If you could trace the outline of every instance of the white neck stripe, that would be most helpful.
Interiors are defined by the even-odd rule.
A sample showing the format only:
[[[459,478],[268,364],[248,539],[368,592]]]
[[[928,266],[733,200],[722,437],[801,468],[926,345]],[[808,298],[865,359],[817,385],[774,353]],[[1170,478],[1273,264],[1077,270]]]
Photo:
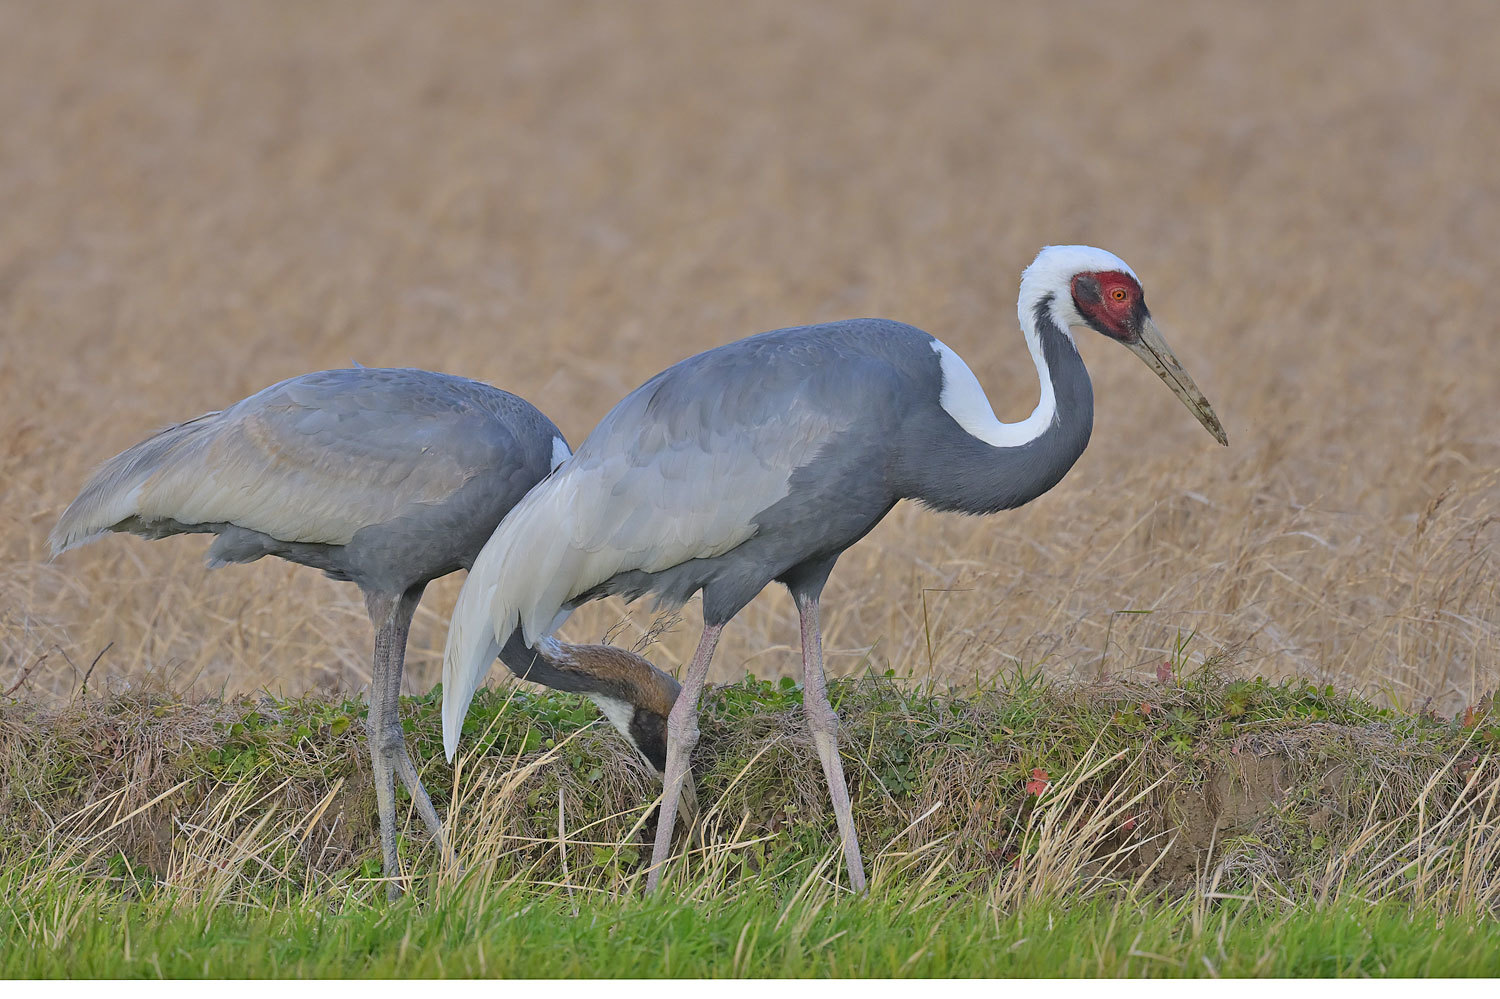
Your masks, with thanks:
[[[1116,255],[1090,246],[1064,245],[1044,247],[1023,273],[1017,303],[1018,319],[1040,381],[1040,402],[1026,420],[1010,425],[998,420],[974,373],[956,353],[935,338],[931,346],[940,357],[942,381],[940,403],[965,432],[991,446],[1005,448],[1022,446],[1040,437],[1057,420],[1057,402],[1037,327],[1039,309],[1046,308],[1048,318],[1071,343],[1073,327],[1086,325],[1071,299],[1071,282],[1077,274],[1095,271],[1120,271],[1135,277],[1130,267]]]
[[[940,357],[942,383],[940,405],[966,433],[994,447],[1009,448],[1022,446],[1040,437],[1054,421],[1056,410],[1055,395],[1038,337],[1028,326],[1026,339],[1040,378],[1041,399],[1027,420],[1016,423],[1004,423],[998,420],[988,399],[973,372],[957,353],[934,337],[931,347]]]

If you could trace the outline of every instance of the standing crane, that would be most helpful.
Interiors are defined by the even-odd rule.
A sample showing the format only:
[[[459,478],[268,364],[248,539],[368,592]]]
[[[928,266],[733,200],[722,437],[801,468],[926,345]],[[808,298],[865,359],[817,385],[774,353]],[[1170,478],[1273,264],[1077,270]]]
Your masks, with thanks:
[[[766,332],[687,358],[652,378],[614,407],[569,460],[516,505],[481,552],[460,593],[444,651],[444,749],[453,758],[468,704],[499,647],[543,644],[574,607],[602,596],[656,594],[663,604],[679,605],[701,590],[704,630],[668,720],[663,798],[647,888],[654,891],[666,861],[677,800],[698,735],[698,701],[721,630],[767,583],[787,585],[800,613],[805,717],[828,783],[852,888],[863,891],[865,876],[837,743],[837,719],[826,694],[819,622],[819,595],[839,555],[867,534],[903,498],[937,509],[980,515],[1021,506],[1056,485],[1084,451],[1092,430],[1094,394],[1071,330],[1086,326],[1124,345],[1150,366],[1222,445],[1228,440],[1208,401],[1178,362],[1152,320],[1136,273],[1114,254],[1086,246],[1051,246],[1042,250],[1022,276],[1017,313],[1040,384],[1040,401],[1027,420],[1000,423],[971,369],[944,343],[914,327],[886,320],[862,319]]]
[[[114,530],[154,539],[193,532],[217,535],[206,556],[210,568],[275,556],[359,585],[375,634],[367,727],[378,808],[383,862],[390,897],[399,893],[394,781],[399,777],[443,855],[451,858],[439,819],[406,747],[399,716],[399,697],[409,624],[427,582],[471,565],[506,513],[570,454],[563,436],[549,419],[523,399],[480,382],[416,369],[359,368],[309,373],[272,386],[225,409],[165,429],[103,463],[65,511],[49,537],[54,556]],[[607,646],[540,643],[533,651],[517,641],[497,651],[518,677],[592,698],[646,762],[660,772],[666,765],[665,722],[680,686],[638,655]]]

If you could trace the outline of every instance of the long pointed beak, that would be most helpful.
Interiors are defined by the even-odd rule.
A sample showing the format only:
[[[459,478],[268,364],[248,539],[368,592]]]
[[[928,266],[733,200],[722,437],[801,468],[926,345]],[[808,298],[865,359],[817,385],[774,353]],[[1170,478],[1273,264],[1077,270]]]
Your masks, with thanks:
[[[1228,445],[1227,435],[1207,399],[1179,362],[1152,319],[1147,314],[1136,342],[1126,342],[1127,346],[1149,366],[1197,418],[1221,445]]]

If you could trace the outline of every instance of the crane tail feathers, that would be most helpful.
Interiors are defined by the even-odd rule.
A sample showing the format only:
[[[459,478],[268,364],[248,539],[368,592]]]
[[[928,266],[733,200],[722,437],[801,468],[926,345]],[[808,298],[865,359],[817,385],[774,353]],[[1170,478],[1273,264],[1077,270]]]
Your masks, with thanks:
[[[455,760],[465,717],[475,694],[500,648],[499,643],[492,640],[478,644],[472,656],[462,663],[460,670],[451,670],[445,656],[442,710],[443,736],[445,755],[450,764]]]
[[[174,461],[184,449],[214,424],[212,420],[219,413],[210,413],[187,422],[168,427],[102,463],[93,473],[75,499],[70,503],[49,535],[52,558],[90,542],[113,530],[129,529],[121,526],[134,518],[147,519],[142,509],[142,493],[152,478]]]
[[[442,680],[443,687],[442,706],[443,733],[445,754],[450,763],[454,760],[467,711],[478,688],[483,681],[500,648],[497,632],[488,619],[488,594],[494,588],[487,584],[484,575],[484,555],[489,549],[487,543],[461,588],[451,619],[445,646]]]
[[[566,601],[597,580],[579,580],[590,574],[590,553],[572,547],[575,512],[565,477],[546,480],[533,489],[505,518],[480,553],[462,587],[450,624],[444,655],[443,682],[444,744],[450,760],[456,751],[463,720],[473,696],[505,642],[520,628],[528,648],[549,635],[566,616]]]
[[[49,560],[54,560],[66,552],[93,542],[109,532],[107,528],[89,531],[65,524],[60,521],[58,526],[49,535],[48,541],[50,549]]]

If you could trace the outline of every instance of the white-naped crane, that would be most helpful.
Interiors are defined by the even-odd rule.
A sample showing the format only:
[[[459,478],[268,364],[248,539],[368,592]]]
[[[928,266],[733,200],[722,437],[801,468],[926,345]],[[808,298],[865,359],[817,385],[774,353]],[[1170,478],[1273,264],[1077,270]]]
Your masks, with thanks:
[[[165,429],[103,463],[62,515],[50,538],[54,556],[114,530],[154,538],[193,533],[217,534],[207,556],[210,568],[275,556],[359,585],[376,635],[367,723],[388,895],[399,892],[394,782],[399,777],[443,855],[451,858],[439,819],[406,747],[398,710],[408,625],[428,581],[470,566],[507,511],[570,454],[563,436],[549,419],[522,398],[480,382],[416,369],[357,368],[310,373],[276,384],[225,409]],[[504,662],[520,678],[591,697],[636,750],[658,773],[665,768],[667,716],[679,690],[677,681],[632,652],[601,645],[568,645],[548,641],[531,650],[516,642],[499,651]]]
[[[542,647],[573,607],[612,593],[631,599],[649,592],[673,606],[702,591],[704,631],[668,720],[663,799],[647,889],[655,889],[667,858],[675,809],[698,735],[698,700],[721,629],[769,582],[786,584],[801,615],[805,717],[827,779],[853,889],[863,891],[865,877],[824,679],[818,611],[820,593],[839,555],[865,535],[903,498],[937,509],[981,515],[1019,506],[1047,492],[1072,466],[1089,443],[1094,409],[1091,384],[1073,338],[1074,327],[1087,327],[1123,344],[1148,364],[1221,444],[1228,440],[1210,405],[1172,353],[1151,318],[1136,274],[1114,254],[1082,245],[1044,248],[1022,276],[1017,314],[1040,382],[1040,401],[1027,420],[1000,423],[972,371],[952,349],[918,328],[882,319],[851,320],[763,333],[685,359],[652,378],[613,408],[572,457],[516,505],[481,552],[459,595],[444,654],[444,749],[453,757],[468,704],[497,650],[517,642]]]

